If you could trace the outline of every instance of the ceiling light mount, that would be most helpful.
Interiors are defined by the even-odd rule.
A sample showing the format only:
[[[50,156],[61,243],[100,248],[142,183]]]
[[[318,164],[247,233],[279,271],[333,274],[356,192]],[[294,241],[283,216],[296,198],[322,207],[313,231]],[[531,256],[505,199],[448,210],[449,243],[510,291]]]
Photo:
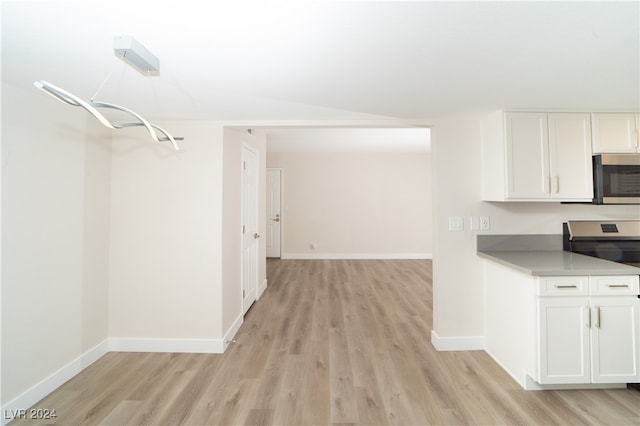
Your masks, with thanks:
[[[144,46],[139,42],[130,36],[115,36],[113,40],[113,48],[116,55],[126,63],[131,66],[145,76],[157,76],[160,74],[159,67],[159,59],[154,55]]]

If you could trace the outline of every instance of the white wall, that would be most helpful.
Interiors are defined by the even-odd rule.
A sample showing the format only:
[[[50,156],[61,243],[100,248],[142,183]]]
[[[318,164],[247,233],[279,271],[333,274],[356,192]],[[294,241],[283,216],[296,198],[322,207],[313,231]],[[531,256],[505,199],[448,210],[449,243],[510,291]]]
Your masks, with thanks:
[[[287,153],[275,152],[268,154],[267,167],[284,168],[283,211],[283,234],[282,251],[284,257],[432,257],[432,231],[431,162],[430,153],[345,153],[303,152]],[[311,244],[315,244],[317,248],[312,250]]]
[[[221,290],[222,264],[222,127],[213,123],[200,121],[172,121],[161,124],[175,136],[184,136],[180,152],[174,152],[169,144],[153,144],[141,128],[139,134],[131,131],[114,133],[111,211],[112,226],[111,241],[109,333],[112,338],[123,339],[201,339],[212,344],[223,335],[221,316],[222,309]]]
[[[2,89],[2,325],[2,404],[12,401],[30,388],[105,340],[107,336],[107,310],[110,174],[110,132],[106,131],[82,110],[61,104],[31,87],[19,88],[3,84]]]
[[[109,330],[115,348],[121,350],[161,350],[205,352],[221,351],[225,347],[224,338],[242,323],[240,273],[241,143],[248,143],[257,148],[261,156],[261,177],[265,172],[265,138],[224,128],[222,123],[210,121],[170,121],[162,125],[175,135],[184,136],[179,153],[173,152],[170,147],[151,143],[144,132],[134,135],[130,132],[114,134],[111,212],[112,217]],[[261,247],[260,280],[266,282],[266,265],[263,241]],[[260,207],[261,229],[265,227],[263,202]],[[261,183],[261,195],[264,200],[264,179]]]
[[[472,215],[489,215],[491,226],[490,234],[562,234],[562,221],[573,219],[639,219],[640,206],[563,205],[559,203],[491,203],[481,201],[481,166],[480,162],[481,134],[480,121],[484,115],[476,116],[454,117],[435,121],[432,131],[432,142],[434,170],[434,200],[435,206],[434,239],[434,331],[438,337],[459,339],[464,344],[464,337],[480,337],[484,334],[482,264],[476,253],[476,231],[470,232],[468,226],[468,217]],[[466,221],[464,231],[448,231],[448,216],[464,216]]]

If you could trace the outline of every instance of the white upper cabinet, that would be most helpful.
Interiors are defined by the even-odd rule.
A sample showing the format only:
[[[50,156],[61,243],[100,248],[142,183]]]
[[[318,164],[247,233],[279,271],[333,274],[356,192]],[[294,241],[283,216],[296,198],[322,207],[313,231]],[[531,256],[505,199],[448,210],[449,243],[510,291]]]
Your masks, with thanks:
[[[541,199],[549,198],[549,142],[547,113],[507,113],[505,117],[506,145],[506,155],[507,189],[506,198]]]
[[[500,112],[488,117],[483,123],[483,201],[591,201],[593,197],[592,177],[591,118],[589,113]]]
[[[593,134],[593,154],[624,153],[640,153],[640,137],[639,133],[640,123],[640,115],[632,113],[597,113],[592,114]]]
[[[555,199],[570,200],[582,200],[593,201],[593,174],[591,140],[591,122],[589,114],[579,113],[552,113],[547,115],[549,123],[550,171],[550,178],[551,184],[550,197]]]

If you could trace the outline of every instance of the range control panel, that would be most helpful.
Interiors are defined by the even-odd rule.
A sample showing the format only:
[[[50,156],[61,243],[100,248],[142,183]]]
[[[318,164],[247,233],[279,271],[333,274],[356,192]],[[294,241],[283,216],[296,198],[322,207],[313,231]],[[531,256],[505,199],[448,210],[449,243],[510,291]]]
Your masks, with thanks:
[[[590,238],[619,239],[632,240],[640,242],[640,220],[591,221],[581,221],[566,221],[566,227],[571,239],[582,238]]]
[[[618,225],[609,223],[607,224],[601,224],[601,228],[603,233],[618,233],[619,231],[617,226]]]

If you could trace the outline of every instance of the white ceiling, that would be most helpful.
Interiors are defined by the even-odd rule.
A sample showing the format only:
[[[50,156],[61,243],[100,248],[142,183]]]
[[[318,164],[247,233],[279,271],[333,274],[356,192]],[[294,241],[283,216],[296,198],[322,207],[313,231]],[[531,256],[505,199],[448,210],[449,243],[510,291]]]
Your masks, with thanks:
[[[608,110],[640,110],[640,2],[497,2],[235,1],[2,1],[2,81],[31,90],[34,80],[46,80],[88,100],[111,74],[95,99],[121,104],[151,119],[279,120],[311,120],[432,119],[444,116],[499,109]],[[112,38],[117,35],[132,35],[160,59],[160,77],[145,77],[122,63],[112,52]]]

